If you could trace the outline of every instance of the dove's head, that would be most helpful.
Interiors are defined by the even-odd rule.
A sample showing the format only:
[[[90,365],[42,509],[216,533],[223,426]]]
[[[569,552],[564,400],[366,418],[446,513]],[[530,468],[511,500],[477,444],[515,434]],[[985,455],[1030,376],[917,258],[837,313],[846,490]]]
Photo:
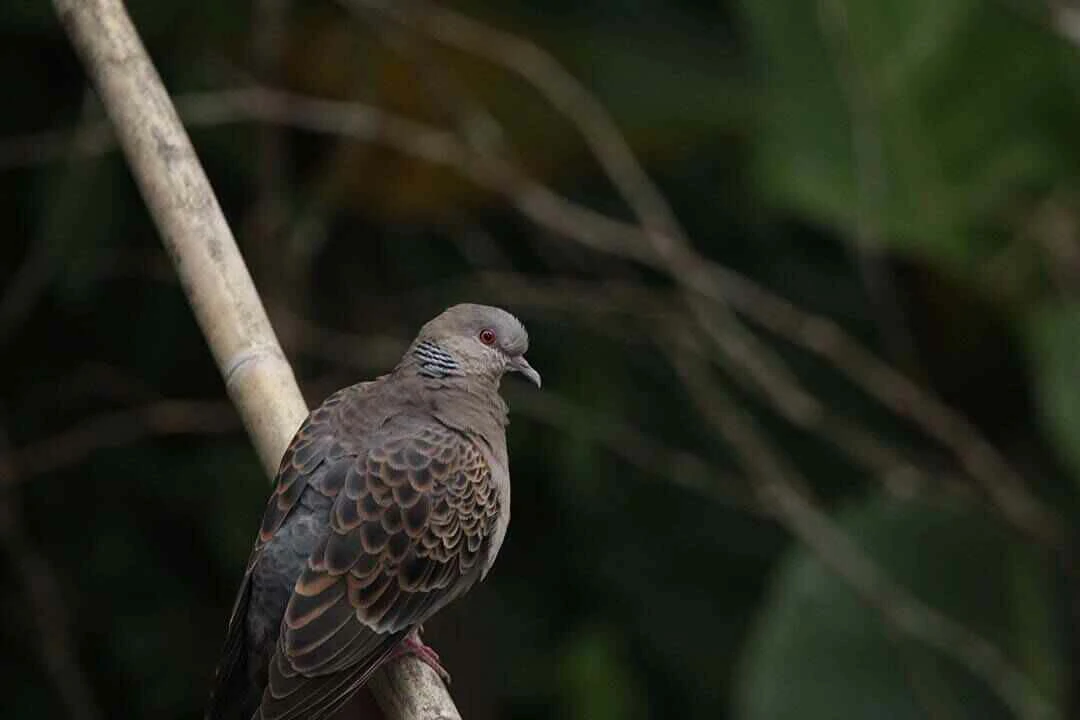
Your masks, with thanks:
[[[509,312],[496,307],[474,304],[459,304],[449,308],[423,326],[409,351],[416,362],[420,373],[431,377],[472,376],[493,378],[497,381],[506,372],[519,372],[540,388],[541,376],[524,358],[529,344],[527,331],[521,322]]]

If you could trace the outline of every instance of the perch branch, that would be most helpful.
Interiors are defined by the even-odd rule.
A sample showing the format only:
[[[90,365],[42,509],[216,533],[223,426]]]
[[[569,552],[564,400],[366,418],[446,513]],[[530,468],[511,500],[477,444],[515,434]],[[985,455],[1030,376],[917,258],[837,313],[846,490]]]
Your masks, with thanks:
[[[235,404],[266,470],[272,475],[289,440],[306,413],[306,405],[274,333],[228,225],[168,95],[120,0],[54,0],[53,4],[113,124],[118,139]],[[441,718],[460,717],[439,677],[418,659],[404,658],[381,671],[373,686],[377,699],[388,717],[406,719],[430,718],[434,709]]]
[[[281,352],[227,224],[169,98],[124,9],[118,0],[83,2],[55,0],[56,9],[97,90],[134,175],[233,398],[249,430],[266,469],[274,469],[290,437],[306,413],[290,367]]]

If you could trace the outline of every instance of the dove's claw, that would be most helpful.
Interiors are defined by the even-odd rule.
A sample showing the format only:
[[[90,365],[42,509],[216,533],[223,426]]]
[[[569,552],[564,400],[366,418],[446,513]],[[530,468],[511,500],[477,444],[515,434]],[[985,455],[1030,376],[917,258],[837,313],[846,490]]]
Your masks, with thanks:
[[[439,655],[434,649],[427,645],[420,639],[418,631],[414,630],[406,635],[403,641],[388,655],[387,662],[405,656],[415,656],[434,670],[446,684],[450,686],[451,678],[447,670],[442,666]]]

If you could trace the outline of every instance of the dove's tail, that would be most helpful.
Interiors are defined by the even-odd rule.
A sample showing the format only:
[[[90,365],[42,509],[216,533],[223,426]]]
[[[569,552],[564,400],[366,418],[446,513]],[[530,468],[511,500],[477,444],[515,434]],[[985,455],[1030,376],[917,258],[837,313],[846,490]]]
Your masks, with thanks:
[[[247,675],[245,663],[241,663],[229,674],[219,674],[204,720],[248,720],[257,712],[261,695]]]
[[[245,649],[244,631],[250,588],[250,579],[245,577],[240,594],[237,599],[230,621],[221,661],[217,669],[209,705],[203,720],[249,720],[257,712],[261,697],[261,691],[252,680],[248,665],[248,654]]]

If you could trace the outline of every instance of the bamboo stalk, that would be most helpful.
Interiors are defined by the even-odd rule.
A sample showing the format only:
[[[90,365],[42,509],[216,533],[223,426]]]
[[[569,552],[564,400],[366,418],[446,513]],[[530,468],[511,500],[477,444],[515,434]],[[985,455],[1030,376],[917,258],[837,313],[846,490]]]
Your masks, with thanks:
[[[54,7],[106,110],[126,158],[237,409],[266,471],[273,477],[284,449],[308,411],[290,366],[278,342],[229,227],[168,94],[120,0],[53,0]],[[381,670],[370,686],[386,716],[394,720],[460,720],[460,716],[440,679],[427,665],[408,656]]]

